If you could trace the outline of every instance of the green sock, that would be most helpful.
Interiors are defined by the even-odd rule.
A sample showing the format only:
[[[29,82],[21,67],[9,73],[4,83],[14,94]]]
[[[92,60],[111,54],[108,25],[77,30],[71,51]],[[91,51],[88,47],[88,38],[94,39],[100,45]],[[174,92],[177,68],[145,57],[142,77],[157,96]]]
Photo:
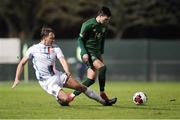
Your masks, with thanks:
[[[106,78],[106,66],[104,66],[100,68],[99,71],[99,77],[98,75],[99,83],[100,91],[104,91]]]
[[[95,80],[89,79],[87,78],[86,80],[82,82],[82,84],[88,87],[92,85],[93,83],[94,85]],[[82,93],[76,90],[72,93],[76,96],[77,96]]]

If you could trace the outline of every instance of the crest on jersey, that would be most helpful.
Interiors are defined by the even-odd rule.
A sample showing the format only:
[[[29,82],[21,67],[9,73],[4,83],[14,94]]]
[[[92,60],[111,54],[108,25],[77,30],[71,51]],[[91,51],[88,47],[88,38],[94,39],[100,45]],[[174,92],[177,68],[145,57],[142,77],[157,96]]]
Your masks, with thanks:
[[[48,47],[48,53],[53,53],[54,51],[55,50],[51,47]]]

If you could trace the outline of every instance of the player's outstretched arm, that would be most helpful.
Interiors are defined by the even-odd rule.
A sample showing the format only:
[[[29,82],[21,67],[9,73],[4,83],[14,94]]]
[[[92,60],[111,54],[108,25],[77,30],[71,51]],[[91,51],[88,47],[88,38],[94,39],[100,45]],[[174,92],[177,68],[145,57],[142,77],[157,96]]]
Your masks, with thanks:
[[[59,58],[59,60],[65,72],[69,75],[71,75],[69,65],[66,59],[64,58],[66,57],[63,57]]]
[[[12,88],[16,87],[18,85],[20,81],[19,79],[23,70],[25,64],[27,63],[28,59],[27,57],[23,57],[19,63],[16,70],[16,74],[14,82],[12,86]]]

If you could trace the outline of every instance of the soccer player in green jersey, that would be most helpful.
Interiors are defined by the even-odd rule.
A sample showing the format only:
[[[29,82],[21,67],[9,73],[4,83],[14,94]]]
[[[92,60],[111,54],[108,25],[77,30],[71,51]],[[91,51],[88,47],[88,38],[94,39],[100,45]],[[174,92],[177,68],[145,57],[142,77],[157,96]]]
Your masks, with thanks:
[[[86,86],[91,86],[95,81],[97,75],[97,71],[99,73],[98,75],[100,91],[100,94],[103,99],[106,100],[114,101],[113,104],[115,104],[117,100],[117,98],[109,99],[106,94],[105,91],[106,71],[106,66],[103,61],[102,55],[104,52],[104,47],[105,37],[107,26],[111,18],[111,12],[108,7],[102,7],[99,11],[96,17],[97,18],[94,18],[90,19],[83,23],[81,29],[78,40],[78,45],[81,49],[81,57],[83,62],[85,62],[88,67],[87,72],[87,79],[81,84],[84,84]],[[78,91],[74,91],[71,95],[75,97],[76,96],[80,94],[80,92]]]

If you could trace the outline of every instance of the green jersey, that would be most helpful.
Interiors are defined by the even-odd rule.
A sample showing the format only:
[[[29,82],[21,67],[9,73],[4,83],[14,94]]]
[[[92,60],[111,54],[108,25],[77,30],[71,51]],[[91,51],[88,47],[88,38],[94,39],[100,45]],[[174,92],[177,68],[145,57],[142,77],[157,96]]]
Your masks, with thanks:
[[[83,23],[81,29],[80,34],[78,40],[78,45],[80,46],[81,50],[81,55],[88,54],[92,56],[101,56],[99,55],[103,54],[104,50],[104,42],[105,38],[106,26],[103,25],[99,23],[98,24],[95,18],[91,18],[93,19],[90,19]]]

